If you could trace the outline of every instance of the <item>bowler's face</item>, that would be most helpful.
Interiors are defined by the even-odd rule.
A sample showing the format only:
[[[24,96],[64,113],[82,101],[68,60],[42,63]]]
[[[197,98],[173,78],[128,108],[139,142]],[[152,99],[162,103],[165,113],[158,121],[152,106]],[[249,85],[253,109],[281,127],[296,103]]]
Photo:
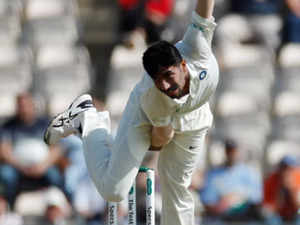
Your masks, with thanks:
[[[188,93],[188,86],[189,78],[185,62],[183,62],[179,64],[179,65],[161,68],[161,70],[157,73],[156,78],[154,81],[155,84],[158,89],[171,98],[179,98],[183,96]]]

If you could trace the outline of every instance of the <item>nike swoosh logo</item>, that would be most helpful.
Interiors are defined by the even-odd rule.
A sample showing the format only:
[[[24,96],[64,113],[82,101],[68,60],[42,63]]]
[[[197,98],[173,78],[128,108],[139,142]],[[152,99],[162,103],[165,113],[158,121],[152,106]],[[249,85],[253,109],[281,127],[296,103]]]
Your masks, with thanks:
[[[191,150],[197,148],[196,146],[189,146],[190,151]]]
[[[77,107],[80,107],[82,109],[89,108],[93,106],[92,102],[89,100],[87,100],[83,102],[78,105]]]
[[[69,115],[69,119],[72,119],[76,117],[79,113],[72,114],[70,110]]]

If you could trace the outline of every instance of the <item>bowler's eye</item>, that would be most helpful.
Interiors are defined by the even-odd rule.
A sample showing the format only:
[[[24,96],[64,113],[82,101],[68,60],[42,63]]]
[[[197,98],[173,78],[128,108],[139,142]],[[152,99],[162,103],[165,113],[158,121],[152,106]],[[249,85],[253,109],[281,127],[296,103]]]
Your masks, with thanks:
[[[174,74],[173,73],[172,71],[168,71],[164,73],[164,77],[170,77]]]

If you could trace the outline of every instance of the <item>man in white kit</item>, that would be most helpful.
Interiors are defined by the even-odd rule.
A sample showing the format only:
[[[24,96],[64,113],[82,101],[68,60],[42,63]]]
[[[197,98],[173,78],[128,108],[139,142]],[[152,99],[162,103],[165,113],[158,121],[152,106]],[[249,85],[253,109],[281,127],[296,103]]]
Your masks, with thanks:
[[[182,40],[174,46],[165,41],[159,42],[149,47],[143,55],[143,64],[146,71],[142,79],[135,87],[131,94],[120,122],[116,137],[112,140],[110,132],[110,121],[108,112],[97,112],[92,103],[92,98],[88,95],[83,95],[74,100],[68,109],[54,118],[45,133],[45,143],[54,145],[61,138],[74,133],[80,136],[83,142],[85,158],[89,172],[99,192],[105,200],[118,202],[126,198],[144,157],[148,150],[160,150],[158,169],[160,179],[162,199],[162,225],[194,225],[194,201],[188,189],[190,184],[193,170],[195,169],[198,157],[203,148],[205,136],[213,120],[208,101],[216,89],[219,74],[217,62],[211,50],[211,42],[214,30],[216,25],[212,16],[214,0],[198,0],[196,8],[192,15],[191,22]]]

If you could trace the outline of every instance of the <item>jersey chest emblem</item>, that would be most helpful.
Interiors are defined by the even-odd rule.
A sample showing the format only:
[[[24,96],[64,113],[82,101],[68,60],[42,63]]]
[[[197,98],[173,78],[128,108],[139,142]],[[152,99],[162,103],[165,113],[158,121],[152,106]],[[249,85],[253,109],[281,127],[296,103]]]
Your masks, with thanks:
[[[199,75],[199,79],[201,80],[205,79],[207,75],[207,71],[205,70],[204,70],[200,72]]]

